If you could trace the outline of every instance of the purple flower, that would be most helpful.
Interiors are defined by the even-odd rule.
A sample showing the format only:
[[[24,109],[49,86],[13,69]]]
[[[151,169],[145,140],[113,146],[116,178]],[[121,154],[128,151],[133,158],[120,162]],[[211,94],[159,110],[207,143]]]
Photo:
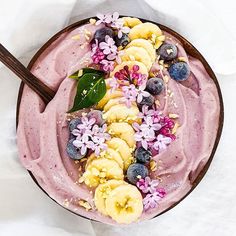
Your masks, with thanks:
[[[148,97],[151,95],[149,93],[143,90],[139,89],[137,89],[137,102],[140,103],[143,99],[143,97]]]
[[[107,148],[107,144],[105,144],[105,141],[110,139],[110,136],[107,132],[106,134],[107,129],[107,125],[105,124],[101,127],[97,126],[99,125],[94,125],[91,131],[90,135],[92,142],[90,142],[88,148],[94,151],[96,156],[98,156],[102,150],[106,150]]]
[[[150,142],[154,140],[155,138],[155,134],[153,130],[142,126],[137,123],[133,123],[133,127],[136,131],[135,136],[134,134],[134,139],[138,142],[140,142],[143,148],[147,150],[148,148],[148,142]]]
[[[159,203],[162,198],[159,196],[158,192],[154,192],[154,193],[147,194],[145,198],[143,200],[144,209],[147,210],[151,208],[155,208],[157,207]]]
[[[81,118],[81,122],[83,123],[79,124],[78,124],[77,128],[80,130],[84,131],[87,130],[91,130],[93,125],[95,124],[96,120],[97,119],[93,118],[89,119],[85,116]]]
[[[114,77],[108,80],[108,85],[109,85],[111,89],[110,92],[113,93],[114,91],[115,90],[119,88],[119,84],[115,78]]]
[[[115,42],[110,36],[106,35],[105,40],[105,42],[102,42],[99,44],[99,48],[104,51],[102,52],[106,55],[112,54],[117,52],[117,47],[115,46]]]
[[[144,193],[149,193],[147,192],[153,193],[157,191],[157,186],[159,185],[159,181],[157,180],[151,180],[151,178],[147,176],[147,177],[144,178],[146,179],[141,179],[136,183],[138,184],[136,184],[139,189]]]
[[[100,152],[107,149],[107,144],[102,141],[104,140],[100,139],[97,139],[99,140],[95,143],[93,145],[91,149],[93,150],[96,156],[99,156]]]
[[[125,26],[119,26],[121,27],[117,27],[118,31],[118,38],[122,38],[122,35],[125,34],[129,33],[130,32],[130,28]]]
[[[132,83],[130,86],[123,86],[122,88],[124,99],[126,103],[127,106],[130,107],[132,103],[132,102],[136,101],[137,92],[135,87]]]
[[[105,124],[101,127],[99,127],[96,123],[95,125],[96,119],[94,118],[88,119],[86,116],[81,118],[82,123],[77,126],[77,129],[74,129],[72,132],[73,135],[76,136],[76,140],[73,141],[73,145],[79,149],[82,155],[86,154],[87,150],[90,149],[94,151],[96,156],[100,154],[101,150],[106,150],[107,148],[107,144],[105,144],[106,140],[110,140],[110,135],[106,132],[107,130],[107,125]]]
[[[96,15],[99,20],[97,20],[96,25],[98,25],[102,23],[106,24],[110,24],[112,21],[112,15],[110,13],[106,14],[97,13],[99,14]]]
[[[167,148],[167,144],[168,146],[171,142],[173,140],[169,137],[164,136],[161,134],[159,134],[156,139],[156,141],[155,141],[153,146],[154,148],[155,149],[160,152],[161,151],[166,149]]]
[[[77,148],[80,149],[81,155],[85,155],[87,151],[89,144],[90,146],[91,141],[89,141],[89,135],[83,134],[85,135],[79,136],[77,136],[76,140],[73,141],[73,145]]]
[[[114,68],[114,62],[113,61],[109,61],[104,59],[104,61],[103,59],[100,63],[102,67],[102,71],[103,70],[106,72],[112,71]]]
[[[148,116],[144,117],[144,121],[142,125],[140,126],[147,128],[147,129],[151,129],[155,131],[160,130],[162,126],[160,126],[162,125],[158,123],[154,123],[153,117],[146,115]]]

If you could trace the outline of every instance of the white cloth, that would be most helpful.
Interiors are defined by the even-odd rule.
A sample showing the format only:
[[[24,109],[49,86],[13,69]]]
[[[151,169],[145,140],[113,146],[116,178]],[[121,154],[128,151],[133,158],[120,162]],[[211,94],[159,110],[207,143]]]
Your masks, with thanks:
[[[172,210],[160,217],[137,225],[124,228],[114,227],[88,221],[70,213],[60,207],[42,193],[31,179],[25,169],[20,165],[17,155],[15,128],[15,111],[19,81],[8,69],[0,65],[0,236],[28,236],[55,235],[59,236],[86,235],[122,236],[131,235],[139,236],[148,235],[152,236],[156,235],[175,236],[186,235],[195,236],[199,235],[230,236],[236,233],[236,206],[234,202],[236,198],[236,165],[235,156],[236,124],[235,120],[236,112],[236,29],[235,0],[220,1],[208,0],[189,1],[179,0],[160,1],[156,0],[45,0],[32,1],[28,0],[10,0],[6,1],[0,0],[0,42],[27,64],[35,51],[51,36],[66,25],[80,19],[94,15],[98,12],[108,12],[117,11],[122,14],[133,15],[156,21],[171,27],[189,39],[203,54],[217,73],[223,94],[225,106],[225,119],[224,130],[220,144],[212,164],[207,174],[199,186],[180,204]]]

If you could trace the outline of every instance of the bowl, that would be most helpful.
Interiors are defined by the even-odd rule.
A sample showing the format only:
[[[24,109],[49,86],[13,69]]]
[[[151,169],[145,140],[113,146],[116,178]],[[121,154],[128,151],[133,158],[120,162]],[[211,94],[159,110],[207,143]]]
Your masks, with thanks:
[[[193,183],[192,182],[192,187],[179,201],[175,203],[167,209],[162,212],[154,217],[154,218],[168,211],[173,208],[192,192],[201,181],[205,175],[214,157],[221,135],[223,126],[224,116],[224,109],[222,95],[220,87],[217,79],[212,69],[208,63],[202,55],[189,41],[179,34],[166,26],[152,21],[139,18],[141,21],[146,22],[148,21],[157,25],[163,30],[177,38],[182,44],[187,54],[201,61],[207,72],[212,79],[216,86],[218,92],[220,109],[219,123],[217,134],[212,151],[208,160],[201,171],[195,179]],[[59,37],[65,32],[69,32],[74,29],[87,23],[89,23],[89,18],[87,18],[70,25],[60,31],[48,40],[37,52],[30,61],[27,67],[30,70],[38,58],[46,49],[50,45]],[[16,127],[18,126],[19,110],[21,104],[21,100],[24,87],[24,83],[22,82],[19,89],[17,104],[16,115]],[[48,194],[39,184],[34,176],[32,172],[28,171],[30,176],[39,187],[45,194],[59,205],[72,213],[87,219],[86,217],[78,214],[66,208],[58,203],[52,198]],[[92,17],[95,18],[97,17]]]

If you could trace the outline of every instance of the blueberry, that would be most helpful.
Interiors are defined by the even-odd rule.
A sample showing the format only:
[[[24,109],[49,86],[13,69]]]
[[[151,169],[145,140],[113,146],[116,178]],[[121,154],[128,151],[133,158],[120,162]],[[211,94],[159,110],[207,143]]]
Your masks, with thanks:
[[[81,155],[80,151],[73,145],[73,141],[76,139],[70,139],[68,143],[67,142],[67,147],[66,149],[67,153],[69,156],[71,158],[75,160],[79,160],[83,158],[86,154],[85,155]]]
[[[87,116],[89,118],[87,119],[95,118],[96,120],[96,124],[100,126],[104,124],[105,122],[105,121],[102,116],[103,115],[102,111],[98,110],[93,110],[89,112]]]
[[[190,74],[190,68],[186,62],[179,62],[172,64],[169,68],[169,70],[168,70],[171,77],[173,79],[177,81],[183,81],[187,79],[188,79],[188,78]]]
[[[131,164],[128,168],[127,173],[127,177],[130,183],[135,184],[136,184],[139,179],[141,178],[145,178],[148,174],[148,170],[146,166],[142,164],[138,163],[133,163],[135,164]]]
[[[140,106],[141,106],[145,105],[149,107],[153,105],[154,103],[154,97],[150,94],[151,95],[147,97],[143,97],[142,101],[139,103],[137,104]]]
[[[163,89],[164,88],[164,84],[162,79],[158,78],[154,78],[156,77],[152,78],[151,78],[147,81],[146,90],[153,95],[159,95]]]
[[[136,149],[134,154],[137,161],[137,162],[142,163],[144,164],[149,163],[150,159],[151,159],[152,153],[148,150],[147,150],[142,147],[140,147]]]
[[[105,40],[105,36],[107,35],[111,37],[112,38],[114,38],[114,32],[111,28],[105,27],[100,29],[99,29],[95,32],[94,37],[94,39],[97,39],[99,43],[102,42],[106,41]]]
[[[169,61],[175,59],[177,56],[178,51],[176,46],[173,44],[166,43],[162,45],[160,45],[162,46],[158,49],[157,54],[160,55],[160,59],[167,61]]]
[[[120,38],[118,38],[118,34],[116,37],[115,35],[115,42],[117,47],[122,46],[123,47],[127,46],[127,45],[130,41],[129,36],[128,38],[128,34],[122,34],[122,37]]]
[[[69,123],[69,128],[70,132],[71,132],[78,127],[77,126],[77,125],[82,123],[80,118],[74,118],[76,119],[72,119]]]

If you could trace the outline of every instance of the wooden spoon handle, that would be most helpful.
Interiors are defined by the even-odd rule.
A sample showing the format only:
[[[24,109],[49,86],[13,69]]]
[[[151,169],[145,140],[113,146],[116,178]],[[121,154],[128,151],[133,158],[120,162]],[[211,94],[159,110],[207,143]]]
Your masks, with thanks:
[[[52,100],[56,93],[52,90],[46,85],[36,77],[18,60],[1,44],[0,45],[0,61],[4,64],[13,72],[26,84],[42,98],[46,104]]]

